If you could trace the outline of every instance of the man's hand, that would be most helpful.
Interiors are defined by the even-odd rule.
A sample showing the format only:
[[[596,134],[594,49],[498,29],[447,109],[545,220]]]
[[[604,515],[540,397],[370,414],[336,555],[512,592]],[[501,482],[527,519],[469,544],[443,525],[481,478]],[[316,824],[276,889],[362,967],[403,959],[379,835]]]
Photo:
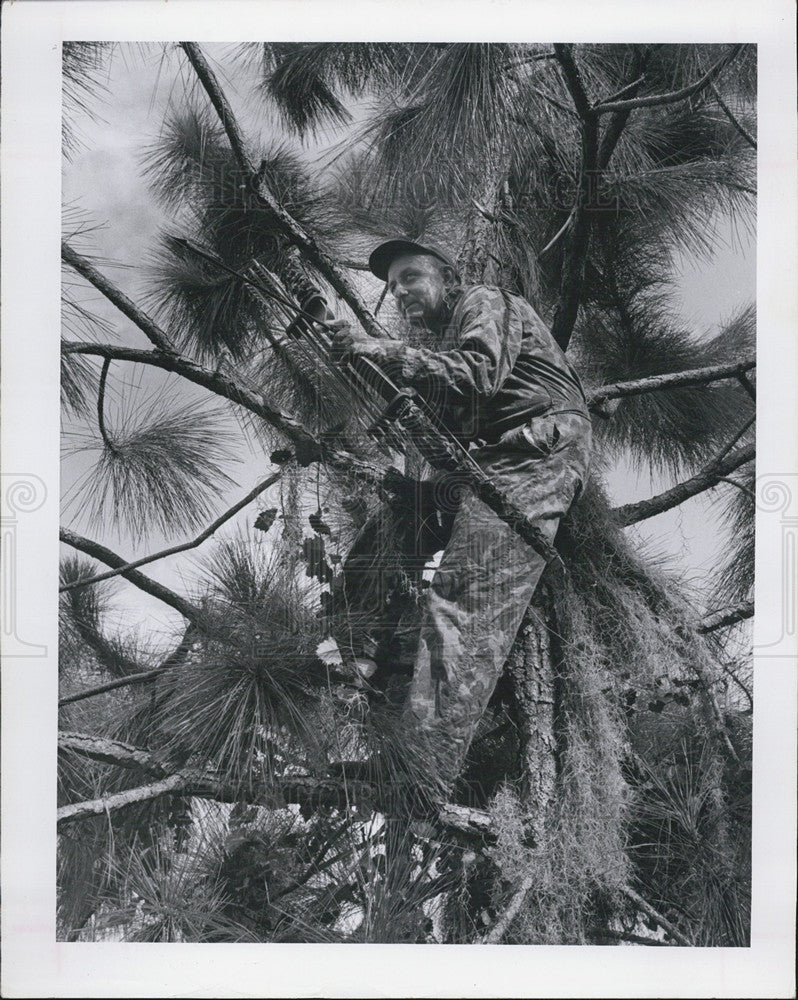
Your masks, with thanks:
[[[377,341],[358,328],[354,328],[344,320],[337,320],[330,323],[328,328],[333,327],[331,334],[332,340],[331,359],[335,365],[350,360],[355,356],[367,354]]]

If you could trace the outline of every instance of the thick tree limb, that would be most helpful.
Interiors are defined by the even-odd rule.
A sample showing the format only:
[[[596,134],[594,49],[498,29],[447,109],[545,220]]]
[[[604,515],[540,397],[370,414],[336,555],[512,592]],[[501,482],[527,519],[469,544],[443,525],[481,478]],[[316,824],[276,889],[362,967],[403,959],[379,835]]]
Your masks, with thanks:
[[[138,748],[119,740],[108,737],[101,737],[78,732],[60,731],[58,735],[58,750],[69,751],[98,762],[116,765],[127,769],[140,768],[155,777],[166,777],[166,771],[151,751]]]
[[[376,809],[385,794],[375,784],[360,780],[320,779],[308,776],[296,775],[276,778],[273,785],[253,782],[244,787],[230,782],[223,776],[211,771],[187,768],[166,777],[163,767],[154,754],[115,740],[78,733],[62,732],[59,736],[59,749],[76,753],[91,759],[127,768],[140,768],[160,780],[97,799],[67,805],[57,811],[58,824],[64,824],[91,816],[104,814],[134,803],[151,800],[167,794],[176,794],[212,798],[219,801],[243,801],[279,809],[291,803],[313,808],[324,806],[344,809],[356,804]],[[467,836],[483,838],[490,835],[491,823],[489,815],[483,811],[453,804],[446,804],[440,808],[437,819],[441,825]]]
[[[247,151],[243,133],[211,67],[198,44],[191,42],[181,42],[181,46],[209,97],[219,117],[239,166],[260,201],[269,211],[289,242],[297,246],[309,262],[313,264],[351,309],[365,330],[374,336],[387,336],[363,301],[355,288],[338,265],[279,203],[269,189],[263,177],[259,175]]]
[[[698,633],[706,634],[721,628],[733,625],[753,617],[755,609],[754,602],[746,600],[733,606],[715,611],[705,616],[697,629]]]
[[[736,378],[755,367],[757,362],[754,358],[744,361],[648,377],[641,379],[605,385],[597,388],[587,395],[591,410],[608,399],[622,398],[654,391],[700,385],[729,378]]]
[[[134,569],[124,569],[128,562],[123,558],[101,544],[85,538],[65,528],[61,528],[59,533],[61,541],[101,561],[114,568],[122,568],[121,575],[140,589],[159,599],[176,610],[193,624],[200,624],[202,617],[201,610],[168,588]]]
[[[714,83],[710,83],[709,88],[721,109],[724,113],[735,129],[752,148],[757,149],[757,140],[748,132],[723,100]]]
[[[61,345],[64,352],[90,355],[151,365],[180,375],[188,380],[248,409],[269,423],[292,443],[297,452],[297,458],[303,465],[315,460],[320,455],[320,443],[293,418],[267,403],[262,394],[254,392],[223,373],[206,368],[187,358],[172,352],[150,351],[105,344],[96,344],[89,342],[66,342]]]
[[[577,318],[584,282],[586,262],[589,250],[592,221],[590,212],[594,199],[598,167],[599,133],[597,117],[592,113],[589,100],[570,45],[555,44],[555,53],[580,120],[581,142],[581,156],[579,180],[564,252],[559,292],[552,325],[552,337],[562,349],[566,350]]]
[[[167,794],[188,794],[187,789],[190,783],[189,773],[179,772],[158,781],[112,794],[107,797],[89,800],[60,807],[57,811],[57,825],[61,825],[92,816],[103,815],[132,804],[149,801]]]
[[[197,547],[214,534],[215,531],[234,516],[281,477],[281,472],[276,472],[260,483],[244,497],[224,513],[192,540],[171,547],[127,563],[115,569],[59,587],[59,593],[81,588],[122,574],[126,571]]]
[[[755,457],[755,445],[751,443],[731,453],[719,461],[715,459],[696,475],[664,492],[648,499],[614,508],[615,514],[622,525],[627,526],[649,518],[679,505],[688,499],[717,485],[721,479]]]
[[[61,241],[61,259],[70,266],[94,286],[141,330],[159,350],[171,353],[174,349],[169,338],[150,317],[149,317],[122,292],[100,273],[89,260],[77,253],[68,243]]]
[[[701,77],[693,83],[676,91],[619,101],[607,101],[598,103],[590,109],[593,114],[602,114],[610,112],[633,110],[637,108],[659,106],[677,102],[693,96],[709,85],[715,78],[739,53],[743,47],[740,43],[732,46],[730,50],[723,56]]]
[[[562,71],[568,89],[575,106],[576,111],[581,118],[588,117],[591,113],[591,104],[579,71],[574,59],[571,45],[559,43],[554,45],[554,53]]]
[[[637,906],[639,910],[662,927],[670,935],[681,944],[690,947],[694,947],[694,943],[684,934],[662,915],[641,896],[635,890],[628,886],[623,886],[620,891]]]

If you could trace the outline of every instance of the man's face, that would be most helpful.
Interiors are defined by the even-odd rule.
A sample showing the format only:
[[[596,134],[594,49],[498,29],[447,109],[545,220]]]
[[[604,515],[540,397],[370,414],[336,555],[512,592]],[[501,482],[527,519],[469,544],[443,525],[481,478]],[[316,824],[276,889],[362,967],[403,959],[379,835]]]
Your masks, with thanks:
[[[397,257],[391,264],[388,273],[388,290],[395,298],[400,312],[405,319],[415,326],[433,326],[442,314],[445,294],[452,281],[451,270],[432,256],[417,254],[408,254]]]

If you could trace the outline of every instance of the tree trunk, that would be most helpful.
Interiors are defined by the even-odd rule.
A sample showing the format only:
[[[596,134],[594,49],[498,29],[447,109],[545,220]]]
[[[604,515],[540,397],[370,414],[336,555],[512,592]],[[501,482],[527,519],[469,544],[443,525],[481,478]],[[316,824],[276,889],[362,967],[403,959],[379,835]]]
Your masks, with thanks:
[[[512,692],[512,713],[517,726],[519,743],[518,760],[524,807],[536,847],[541,848],[545,841],[546,818],[555,795],[557,758],[556,719],[557,672],[555,665],[555,652],[547,623],[550,619],[547,604],[539,589],[525,615],[506,665]]]

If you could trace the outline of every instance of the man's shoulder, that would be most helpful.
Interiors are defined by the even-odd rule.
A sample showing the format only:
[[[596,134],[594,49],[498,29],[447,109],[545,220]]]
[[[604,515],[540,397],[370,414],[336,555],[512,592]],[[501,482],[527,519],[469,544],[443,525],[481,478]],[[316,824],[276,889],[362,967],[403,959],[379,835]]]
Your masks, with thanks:
[[[499,286],[488,284],[472,284],[463,286],[461,296],[457,306],[460,311],[476,305],[489,304],[494,310],[503,311],[508,308],[513,308],[525,319],[542,324],[542,320],[534,308],[526,299]]]

